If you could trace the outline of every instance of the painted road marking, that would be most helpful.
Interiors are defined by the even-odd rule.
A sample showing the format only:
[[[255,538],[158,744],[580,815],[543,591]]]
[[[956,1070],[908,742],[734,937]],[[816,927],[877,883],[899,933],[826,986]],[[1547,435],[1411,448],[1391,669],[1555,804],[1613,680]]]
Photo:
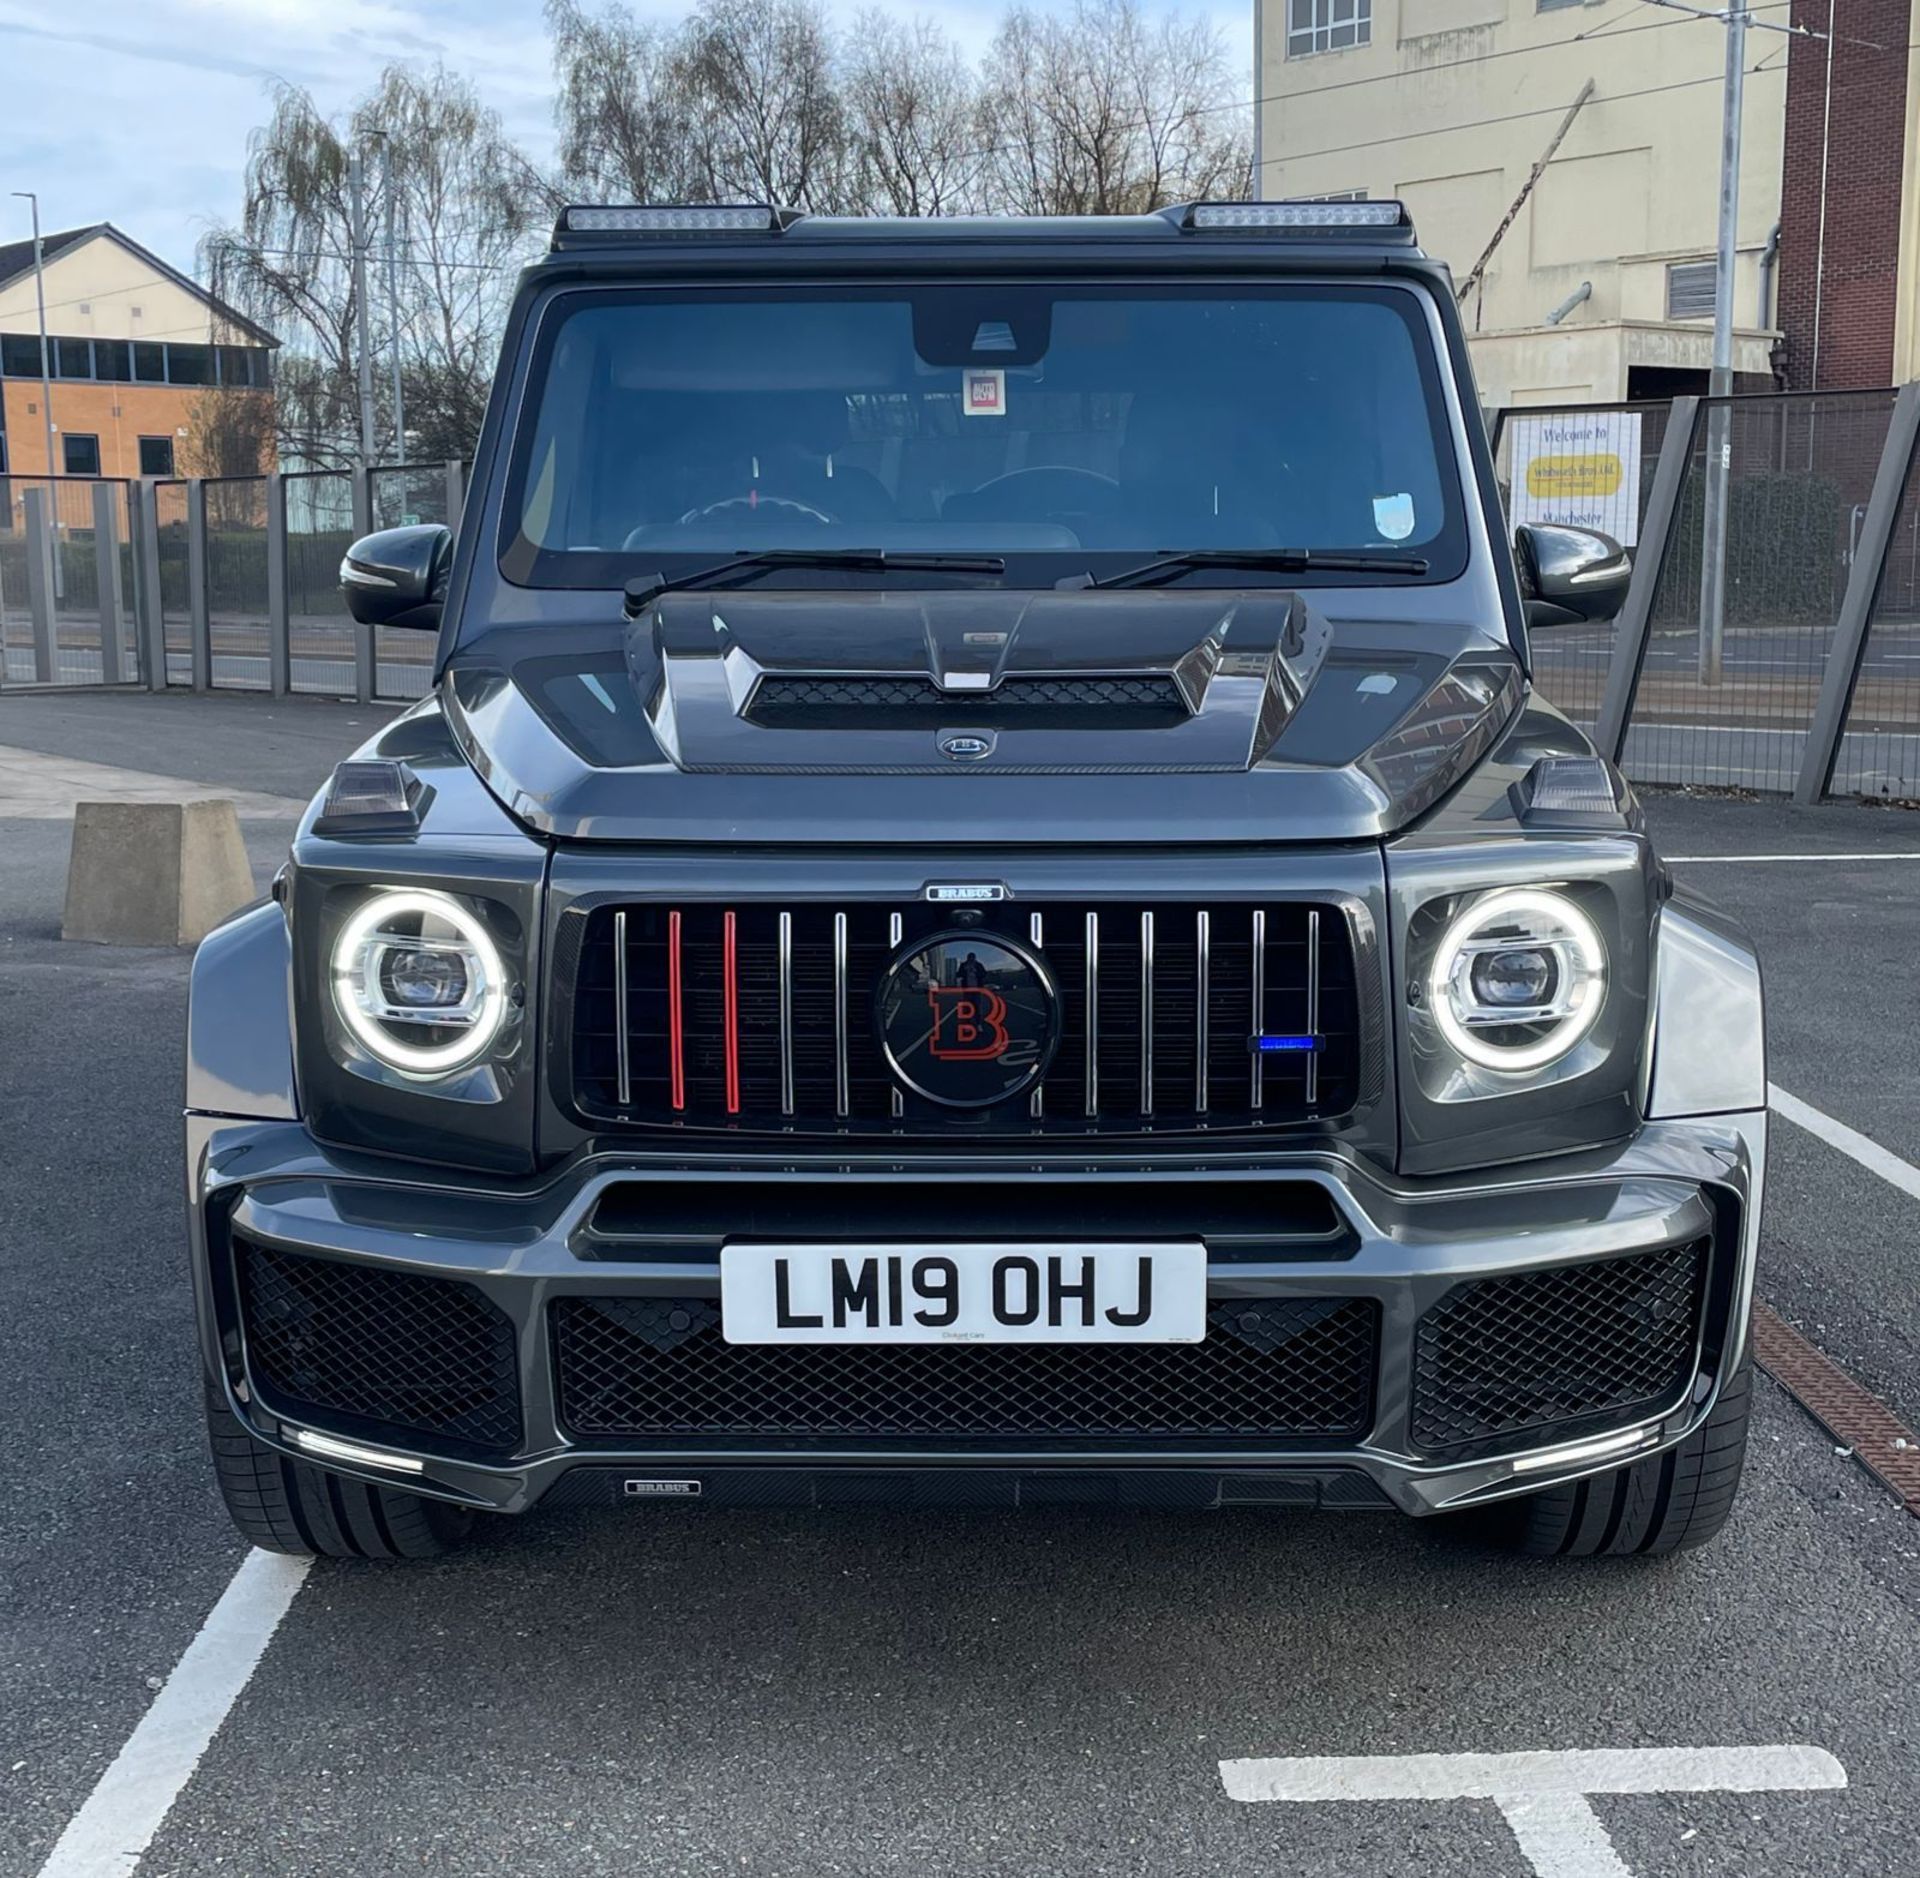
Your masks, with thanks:
[[[1847,1787],[1847,1774],[1834,1756],[1812,1746],[1688,1748],[1249,1759],[1218,1763],[1227,1797],[1239,1802],[1416,1801],[1489,1799],[1499,1808],[1537,1878],[1632,1878],[1587,1797],[1596,1794],[1829,1790]]]
[[[1785,853],[1729,855],[1677,855],[1665,857],[1672,864],[1700,865],[1707,864],[1756,864],[1828,862],[1849,863],[1888,861],[1920,861],[1920,852],[1895,851],[1858,853]]]
[[[1909,1196],[1920,1200],[1920,1170],[1859,1132],[1769,1082],[1768,1093],[1770,1107],[1786,1119],[1842,1152],[1854,1161]]]
[[[66,1828],[40,1872],[39,1878],[124,1878],[133,1872],[248,1681],[305,1577],[311,1562],[250,1550],[141,1721]]]

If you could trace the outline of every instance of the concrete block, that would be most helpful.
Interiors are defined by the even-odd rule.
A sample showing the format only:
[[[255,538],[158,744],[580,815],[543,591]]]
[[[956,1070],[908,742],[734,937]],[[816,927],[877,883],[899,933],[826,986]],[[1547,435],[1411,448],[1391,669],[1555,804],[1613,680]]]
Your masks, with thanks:
[[[163,803],[83,801],[76,803],[62,938],[117,945],[170,946],[195,943],[231,913],[257,897],[233,802],[220,800]]]

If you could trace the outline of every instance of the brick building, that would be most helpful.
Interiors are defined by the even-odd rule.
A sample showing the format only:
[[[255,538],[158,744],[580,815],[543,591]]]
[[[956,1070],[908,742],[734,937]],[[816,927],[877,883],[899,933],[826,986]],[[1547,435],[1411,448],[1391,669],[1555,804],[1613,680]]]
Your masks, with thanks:
[[[42,242],[55,474],[117,476],[245,472],[271,467],[270,384],[274,337],[104,222],[49,235]],[[43,475],[49,470],[33,248],[30,240],[0,244],[0,472]]]
[[[1779,271],[1780,365],[1792,390],[1879,386],[1920,377],[1920,82],[1912,0],[1793,0],[1792,23],[1829,39],[1790,39]]]

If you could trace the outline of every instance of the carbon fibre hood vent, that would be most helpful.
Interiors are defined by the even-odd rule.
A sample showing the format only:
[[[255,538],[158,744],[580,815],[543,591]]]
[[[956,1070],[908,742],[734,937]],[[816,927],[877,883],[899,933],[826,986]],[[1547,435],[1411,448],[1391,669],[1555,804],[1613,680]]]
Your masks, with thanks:
[[[790,597],[773,607],[746,596],[670,596],[628,630],[628,663],[661,749],[687,773],[897,775],[949,772],[955,762],[990,758],[996,774],[1245,773],[1269,750],[1311,685],[1333,639],[1329,625],[1296,594],[1168,596],[1156,604],[1115,606],[1078,593],[978,595],[968,608],[925,606],[906,596],[835,596],[829,605]]]

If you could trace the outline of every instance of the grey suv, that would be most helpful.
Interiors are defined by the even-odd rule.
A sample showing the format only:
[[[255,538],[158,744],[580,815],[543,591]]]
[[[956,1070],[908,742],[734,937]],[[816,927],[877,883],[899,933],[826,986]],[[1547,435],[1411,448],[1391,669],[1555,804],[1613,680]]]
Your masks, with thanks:
[[[437,630],[431,692],[341,766],[303,821],[274,897],[209,937],[194,964],[187,1127],[192,1259],[215,1460],[233,1518],[261,1546],[372,1558],[434,1553],[487,1512],[686,1501],[737,1507],[1274,1506],[1464,1514],[1535,1553],[1656,1554],[1709,1537],[1733,1501],[1747,1420],[1747,1327],[1766,1137],[1759,978],[1748,944],[1668,877],[1621,776],[1530,684],[1529,633],[1611,615],[1630,577],[1612,541],[1561,528],[1506,530],[1450,283],[1393,203],[1261,203],[1098,219],[853,221],[745,207],[572,208],[519,287],[459,529],[394,529],[354,544],[341,573],[360,630]]]

